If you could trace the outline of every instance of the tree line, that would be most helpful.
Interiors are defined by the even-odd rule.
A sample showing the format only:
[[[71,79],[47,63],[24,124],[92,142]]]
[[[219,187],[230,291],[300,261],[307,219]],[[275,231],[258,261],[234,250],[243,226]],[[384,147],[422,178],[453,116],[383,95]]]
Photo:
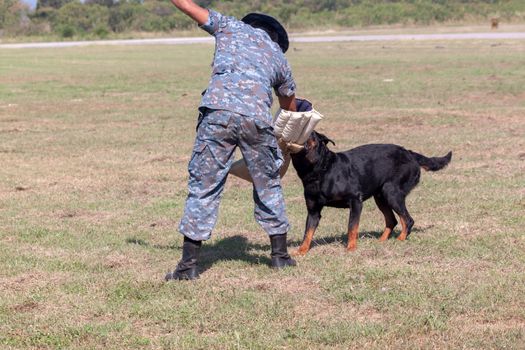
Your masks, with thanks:
[[[263,0],[196,0],[202,6],[217,9],[223,13],[239,17],[249,12],[265,12],[277,17],[289,28],[296,30],[342,27],[361,27],[373,25],[404,24],[428,24],[450,22],[469,22],[487,20],[491,17],[499,17],[503,20],[512,21],[525,21],[525,1],[521,0],[293,0],[287,1]],[[167,0],[86,0],[82,2],[78,0],[39,0],[36,8],[33,12],[20,0],[0,0],[0,36],[57,35],[64,38],[73,37],[93,36],[102,38],[118,33],[145,32],[166,32],[196,28],[194,23],[178,10]]]

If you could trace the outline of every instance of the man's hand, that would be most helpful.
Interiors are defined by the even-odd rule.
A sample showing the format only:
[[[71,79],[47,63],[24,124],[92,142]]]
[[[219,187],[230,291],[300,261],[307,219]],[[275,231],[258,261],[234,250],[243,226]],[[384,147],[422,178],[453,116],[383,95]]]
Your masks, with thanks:
[[[191,0],[170,0],[175,6],[194,20],[200,25],[207,23],[209,17],[209,13],[207,9],[203,8],[196,4]]]
[[[296,110],[296,106],[295,95],[293,95],[289,97],[283,96],[278,96],[280,108],[284,110],[295,112]]]

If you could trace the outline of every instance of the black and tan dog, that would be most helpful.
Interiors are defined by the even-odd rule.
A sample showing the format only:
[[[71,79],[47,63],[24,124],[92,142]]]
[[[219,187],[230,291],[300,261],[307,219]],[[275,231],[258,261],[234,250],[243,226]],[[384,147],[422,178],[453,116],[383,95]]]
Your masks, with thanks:
[[[358,228],[363,202],[372,196],[385,218],[385,228],[380,240],[387,240],[397,223],[394,211],[399,217],[402,227],[398,240],[405,240],[410,234],[414,222],[405,205],[405,198],[418,183],[420,178],[420,168],[430,171],[437,171],[445,167],[451,160],[452,152],[443,157],[429,158],[415,152],[407,150],[400,146],[391,144],[374,144],[364,145],[344,152],[336,153],[329,150],[327,142],[335,143],[323,135],[314,131],[306,142],[302,151],[292,155],[292,162],[304,186],[304,194],[308,213],[304,238],[296,254],[302,255],[308,252],[314,234],[320,220],[323,207],[350,208],[350,217],[348,227],[348,242],[347,249],[351,251],[357,248]]]

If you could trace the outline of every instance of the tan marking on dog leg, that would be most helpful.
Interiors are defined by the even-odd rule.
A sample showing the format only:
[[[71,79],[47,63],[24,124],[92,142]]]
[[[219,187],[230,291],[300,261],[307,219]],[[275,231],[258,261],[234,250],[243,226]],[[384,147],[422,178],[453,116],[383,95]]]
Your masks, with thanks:
[[[406,239],[407,235],[407,225],[406,221],[404,217],[400,216],[399,218],[402,226],[402,230],[400,235],[397,238],[398,240],[403,241]]]
[[[309,251],[315,230],[314,228],[311,228],[307,230],[305,237],[301,245],[292,255],[296,256],[300,255],[304,255]]]
[[[359,224],[357,223],[349,230],[348,235],[348,242],[347,251],[355,251],[357,247],[358,230]]]
[[[374,197],[376,203],[381,212],[383,213],[385,222],[385,228],[383,233],[379,239],[379,241],[385,241],[389,239],[389,237],[397,223],[397,222],[391,208],[389,206],[385,204],[384,200],[380,199],[377,198],[379,197]]]
[[[383,233],[379,239],[379,241],[383,241],[381,242],[388,240],[389,237],[392,231],[393,230],[388,227],[386,227]]]

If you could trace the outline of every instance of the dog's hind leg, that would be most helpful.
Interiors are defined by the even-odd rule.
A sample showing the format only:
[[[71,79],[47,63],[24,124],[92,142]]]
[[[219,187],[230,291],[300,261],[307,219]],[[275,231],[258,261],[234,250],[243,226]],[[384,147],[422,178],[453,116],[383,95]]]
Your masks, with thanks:
[[[402,227],[402,231],[400,235],[397,238],[398,240],[403,241],[410,235],[412,227],[413,227],[414,223],[414,221],[410,215],[406,211],[406,215],[400,215],[400,219]]]
[[[348,240],[347,251],[354,251],[357,247],[358,232],[360,217],[362,209],[363,204],[360,200],[352,200],[350,213],[350,217],[348,227]]]
[[[410,234],[412,228],[414,224],[414,221],[410,215],[406,207],[405,202],[405,197],[407,196],[398,189],[391,186],[389,191],[388,189],[384,191],[384,194],[388,203],[391,207],[399,216],[402,227],[402,231],[397,239],[402,241],[406,239]]]
[[[397,221],[393,212],[391,208],[381,194],[374,195],[374,199],[378,207],[383,214],[385,219],[385,228],[383,233],[379,239],[381,241],[386,241],[397,224]]]
[[[300,246],[297,251],[296,251],[291,255],[305,255],[309,251],[311,244],[315,231],[318,226],[321,216],[321,210],[309,210],[308,213],[305,232],[302,244]]]

